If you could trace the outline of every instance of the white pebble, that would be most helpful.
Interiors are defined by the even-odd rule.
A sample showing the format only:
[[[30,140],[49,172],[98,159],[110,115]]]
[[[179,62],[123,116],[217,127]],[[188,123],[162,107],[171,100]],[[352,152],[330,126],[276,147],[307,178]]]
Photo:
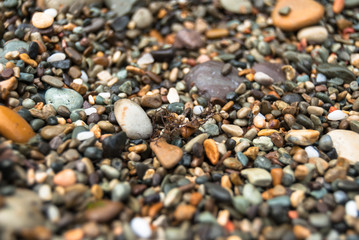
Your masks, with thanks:
[[[147,220],[143,218],[139,217],[136,217],[131,220],[131,228],[132,230],[138,237],[143,238],[147,238],[151,237],[152,233],[150,226]]]
[[[76,127],[81,126],[87,127],[87,125],[84,121],[80,120],[77,120],[74,124]]]
[[[319,157],[320,156],[318,151],[312,146],[307,146],[305,149],[306,152],[308,156],[308,158],[317,157]]]
[[[328,114],[328,120],[337,121],[345,119],[348,115],[342,111],[340,110],[336,110]]]
[[[317,84],[318,83],[325,83],[327,80],[326,76],[323,74],[322,73],[318,73],[316,77]]]
[[[50,221],[54,223],[59,221],[61,216],[60,217],[60,212],[58,208],[54,205],[50,205],[47,209],[47,216]]]
[[[170,88],[167,96],[167,101],[168,99],[169,103],[172,103],[179,102],[180,99],[177,91],[175,88]]]
[[[83,81],[88,82],[88,76],[85,71],[81,70],[81,76],[80,77]]]
[[[84,110],[87,116],[91,115],[93,113],[97,113],[97,112],[96,108],[92,107],[88,108]]]
[[[81,78],[77,78],[73,80],[73,83],[81,85],[82,83],[83,85],[83,80]]]
[[[263,114],[259,113],[256,115],[256,117],[260,117],[264,119],[265,119],[265,116]]]
[[[268,75],[262,72],[256,72],[254,76],[254,80],[258,83],[265,86],[269,86],[269,85],[273,84],[274,80]]]
[[[109,92],[101,92],[103,93],[99,93],[98,95],[105,99],[109,99],[111,95]]]
[[[355,201],[351,200],[352,201],[348,201],[345,206],[346,214],[355,218],[358,217],[358,211]]]
[[[198,105],[196,106],[194,106],[193,111],[194,114],[196,115],[200,115],[204,110],[204,108],[202,106]]]
[[[55,53],[53,54],[49,57],[47,58],[47,62],[54,62],[61,61],[66,59],[66,55],[63,53]]]
[[[52,195],[51,188],[49,185],[46,184],[42,185],[39,189],[38,194],[40,198],[44,201],[50,201],[52,199]]]
[[[78,133],[77,138],[79,141],[84,141],[93,137],[94,137],[94,133],[89,131],[86,131]]]
[[[142,57],[138,59],[137,64],[139,65],[150,64],[154,62],[154,59],[150,53],[145,53]]]
[[[51,16],[51,17],[55,18],[56,17],[58,13],[56,9],[52,8],[51,8],[44,10],[44,13]]]

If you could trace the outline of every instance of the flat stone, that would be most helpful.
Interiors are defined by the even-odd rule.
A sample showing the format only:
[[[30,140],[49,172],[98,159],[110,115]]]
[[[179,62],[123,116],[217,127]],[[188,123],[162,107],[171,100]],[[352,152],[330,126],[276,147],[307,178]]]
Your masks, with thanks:
[[[178,31],[175,38],[174,47],[177,48],[184,48],[192,50],[200,48],[204,44],[200,34],[196,31],[192,30],[185,29]]]
[[[321,26],[313,26],[311,27],[307,27],[300,30],[297,34],[298,41],[299,40],[305,39],[309,42],[312,43],[322,43],[326,40],[328,36],[328,32],[325,27]]]
[[[202,144],[207,138],[208,140],[209,135],[206,133],[202,133],[204,134],[201,134],[195,137],[188,142],[186,143],[188,144],[184,145],[183,150],[186,152],[191,152],[194,144],[197,143]]]
[[[163,167],[167,169],[173,168],[178,162],[182,159],[183,153],[182,149],[174,145],[169,144],[162,138],[157,141],[150,142],[150,146],[152,150],[155,154],[157,158],[160,162]]]
[[[51,16],[45,13],[41,12],[37,12],[33,14],[32,19],[32,23],[36,28],[41,29],[47,28],[51,26],[53,24],[54,20],[55,19]]]
[[[238,126],[233,124],[223,124],[221,127],[222,130],[226,133],[233,137],[239,137],[243,136],[243,132],[244,133],[241,127]]]
[[[358,162],[359,162],[358,156],[359,152],[358,144],[359,140],[359,134],[355,132],[347,130],[335,130],[328,132],[327,135],[330,136],[333,143],[333,147],[335,148],[338,155],[340,157],[347,159],[352,166]]]
[[[333,78],[337,77],[342,79],[347,83],[351,83],[349,82],[355,81],[356,78],[354,74],[348,69],[346,67],[335,64],[323,63],[324,64],[319,64],[317,67],[317,71],[320,73],[324,74],[327,78]]]
[[[55,126],[48,125],[41,129],[40,134],[40,136],[46,140],[50,140],[55,137],[61,134],[65,130],[67,126],[65,125],[53,125]]]
[[[267,62],[263,62],[261,63],[256,63],[253,65],[253,69],[257,72],[261,72],[267,75],[273,79],[274,81],[274,83],[284,82],[286,79],[284,72],[282,70],[282,66],[285,66],[282,64],[278,64]]]
[[[130,12],[130,9],[131,11],[133,4],[138,0],[105,0],[105,3],[112,11],[116,12],[119,17],[123,16]]]
[[[44,224],[44,218],[41,212],[42,210],[42,202],[38,195],[34,192],[30,190],[25,189],[17,188],[14,195],[4,198],[4,204],[0,211],[0,225],[4,228],[11,231],[20,231],[27,228],[33,228],[40,225]]]
[[[58,10],[61,9],[65,8],[69,6],[75,2],[72,0],[60,0],[62,1],[54,0],[45,0],[45,6],[49,8],[53,8]],[[84,2],[88,5],[95,3],[100,3],[104,0],[85,0],[87,1],[82,1]]]
[[[139,105],[132,101],[127,99],[122,99],[117,101],[114,105],[114,111],[116,119],[119,124],[124,132],[126,132],[127,136],[132,139],[148,139],[152,135],[153,129],[152,124],[149,118],[146,113]]]
[[[224,77],[221,73],[224,63],[215,61],[209,61],[198,65],[191,69],[191,71],[186,75],[184,79],[186,82],[188,88],[191,88],[193,83],[198,89],[200,95],[209,98],[219,98],[224,99],[227,93],[235,90],[245,79],[238,76],[238,71],[233,66],[231,73],[225,76]]]
[[[133,20],[136,24],[136,27],[140,29],[144,29],[150,26],[152,26],[151,25],[153,21],[153,17],[149,9],[145,8],[140,8],[133,14],[132,18],[132,22]]]
[[[226,10],[230,12],[241,14],[250,14],[252,11],[252,6],[251,1],[247,0],[240,0],[242,1],[234,0],[221,0],[220,2],[222,7]]]
[[[264,187],[269,186],[272,182],[272,178],[269,172],[263,169],[259,168],[248,168],[250,169],[245,169],[241,171],[241,174],[248,179],[250,183],[256,186],[259,186]]]
[[[308,26],[315,24],[320,21],[324,14],[324,7],[320,4],[315,1],[311,0],[303,0],[299,1],[295,0],[278,0],[272,12],[272,19],[275,26],[287,31],[294,31],[302,28]],[[283,15],[280,13],[282,8],[287,7],[291,8],[287,15]]]
[[[24,48],[27,52],[29,49],[29,44],[25,42],[21,41],[17,39],[13,39],[13,40],[8,41],[5,43],[3,51],[0,50],[0,63],[5,64],[6,64],[7,60],[4,57],[7,53],[20,50],[22,48]]]
[[[1,135],[6,138],[15,142],[21,143],[25,143],[31,138],[35,136],[35,134],[32,128],[31,127],[24,118],[23,118],[17,113],[9,108],[8,108],[4,106],[0,106],[0,135]]]
[[[83,99],[81,95],[74,90],[70,89],[60,88],[51,88],[46,91],[45,96],[45,100],[47,104],[51,104],[56,109],[61,105],[65,106],[71,111],[82,107],[83,101]]]
[[[311,145],[317,141],[319,137],[320,133],[319,131],[315,130],[291,130],[286,134],[285,139],[285,140],[297,145],[306,146]]]
[[[53,180],[54,184],[64,187],[66,187],[74,185],[76,182],[76,175],[74,171],[70,169],[66,169],[59,172],[54,176]]]
[[[123,208],[123,204],[119,202],[115,202],[106,200],[102,200],[92,203],[91,202],[90,208],[85,211],[85,216],[89,221],[102,222],[106,222],[111,220],[117,216]]]
[[[57,77],[48,75],[45,75],[41,77],[41,80],[46,83],[53,87],[60,88],[64,85],[63,80],[62,82],[62,78]]]

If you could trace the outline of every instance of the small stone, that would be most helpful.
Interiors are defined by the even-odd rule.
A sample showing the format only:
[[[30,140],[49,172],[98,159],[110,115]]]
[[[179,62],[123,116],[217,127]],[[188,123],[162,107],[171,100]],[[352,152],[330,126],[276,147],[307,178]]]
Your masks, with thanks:
[[[291,130],[286,134],[285,139],[285,140],[297,145],[306,146],[311,145],[317,141],[321,132],[314,130]]]
[[[144,29],[152,25],[153,19],[151,12],[146,8],[140,8],[133,14],[132,18],[132,22],[133,20],[136,24],[136,27],[140,29]]]
[[[250,14],[252,11],[252,6],[251,1],[245,0],[240,1],[232,0],[221,0],[220,2],[223,8],[228,11],[235,13],[242,14]]]
[[[145,65],[150,64],[154,62],[154,59],[150,53],[145,53],[145,54],[141,56],[142,57],[138,59],[137,62],[138,65]]]
[[[132,219],[130,225],[133,232],[140,238],[150,238],[152,234],[152,231],[149,222],[145,219],[140,217],[136,217]]]
[[[87,220],[102,223],[107,222],[111,220],[117,216],[119,214],[123,207],[122,203],[109,201],[107,200],[101,200],[90,204],[90,208],[85,211],[85,216]]]
[[[41,129],[40,134],[40,136],[46,140],[50,140],[55,137],[59,135],[64,132],[67,126],[65,125],[59,125],[51,126],[49,125]]]
[[[264,151],[268,151],[272,149],[273,145],[272,140],[271,142],[271,138],[267,137],[260,137],[253,140],[253,145],[257,147],[259,147],[260,150]]]
[[[184,29],[177,32],[175,39],[174,46],[177,48],[184,48],[192,50],[202,47],[203,43],[201,36],[198,32],[193,30]]]
[[[41,12],[37,12],[33,14],[32,19],[32,24],[37,28],[42,29],[50,27],[53,23],[54,22],[54,18],[51,16],[45,13]]]
[[[284,82],[286,79],[286,77],[283,71],[282,70],[283,65],[281,64],[276,64],[268,62],[264,62],[262,63],[255,63],[253,66],[253,68],[256,72],[260,72],[264,73],[269,76],[275,81],[273,82]]]
[[[258,83],[264,86],[269,86],[273,84],[274,82],[274,81],[271,77],[266,74],[262,72],[256,72],[254,76],[254,80]]]
[[[62,61],[66,59],[66,55],[63,53],[55,53],[53,54],[49,57],[47,58],[47,62],[53,62]]]
[[[313,213],[309,215],[309,222],[315,227],[322,228],[330,226],[330,221],[328,215],[325,213]]]
[[[339,121],[345,119],[347,116],[348,118],[348,115],[342,111],[340,110],[336,110],[328,114],[328,120],[335,121]]]
[[[111,197],[112,201],[123,201],[127,200],[131,192],[131,188],[129,184],[127,183],[119,183],[115,185],[115,186],[112,190]]]
[[[205,185],[206,190],[212,198],[213,197],[216,201],[221,202],[230,202],[232,198],[229,192],[224,188],[216,184],[208,182],[206,182]]]
[[[47,104],[51,104],[56,109],[61,105],[65,106],[71,111],[82,107],[83,101],[83,99],[81,95],[75,91],[71,89],[59,88],[51,88],[46,91],[45,95],[45,99]]]
[[[354,165],[355,163],[359,161],[357,157],[359,153],[359,148],[358,150],[357,144],[359,140],[359,134],[353,131],[345,130],[335,130],[328,132],[328,134],[327,134],[331,139],[333,143],[333,147],[335,148],[337,153],[339,157],[349,160],[350,164]]]
[[[167,95],[167,99],[169,103],[171,103],[180,102],[180,98],[176,89],[174,88],[170,88]]]
[[[236,170],[241,170],[243,167],[242,163],[235,158],[229,157],[231,158],[227,158],[223,161],[223,165],[228,168]]]
[[[176,146],[169,144],[162,138],[160,140],[154,141],[150,143],[150,146],[152,150],[153,151],[163,167],[167,169],[173,168],[178,162],[182,159],[183,153],[182,149]]]
[[[35,134],[33,130],[29,124],[17,113],[10,109],[4,106],[0,106],[0,135],[1,135],[8,139],[18,143],[25,143],[29,141],[29,139],[35,136]]]
[[[56,17],[58,12],[57,11],[56,9],[52,8],[47,8],[49,9],[45,9],[43,13],[47,14],[48,15],[49,15],[54,18]]]
[[[308,146],[304,148],[306,149],[305,150],[307,154],[308,158],[320,157],[319,156],[319,152],[312,146]]]
[[[116,12],[119,17],[123,16],[130,12],[134,3],[137,1],[135,0],[105,0],[106,5],[113,11]]]
[[[165,197],[163,202],[165,207],[170,207],[174,206],[180,202],[182,195],[181,191],[177,188],[174,188],[170,190]]]
[[[151,108],[157,108],[161,106],[162,104],[162,99],[160,94],[155,94],[149,95],[150,94],[143,96],[141,99],[141,106]]]
[[[241,137],[243,136],[243,132],[242,128],[236,125],[230,124],[223,124],[221,127],[222,130],[226,133],[233,137]]]
[[[269,186],[272,182],[272,178],[270,174],[266,170],[259,168],[248,168],[250,169],[245,169],[241,171],[241,174],[248,179],[250,183],[256,186],[259,186],[264,187]]]
[[[177,221],[181,221],[190,220],[192,219],[195,212],[196,212],[196,208],[194,206],[190,205],[184,205],[180,204],[182,205],[178,205],[174,213],[174,216]]]
[[[46,83],[53,87],[60,88],[64,85],[64,84],[61,78],[53,76],[47,75],[45,75],[41,77],[41,80]]]
[[[308,42],[313,43],[322,43],[326,40],[328,36],[328,32],[325,27],[321,26],[311,26],[313,27],[309,27],[301,29],[297,34],[298,41],[299,40],[306,39]]]
[[[204,149],[206,153],[207,158],[208,158],[213,165],[216,165],[218,163],[219,157],[219,153],[218,148],[216,142],[212,139],[205,139],[203,145],[204,145]]]
[[[66,187],[74,185],[76,182],[76,175],[74,171],[70,169],[65,169],[56,174],[53,179],[54,184],[64,187]]]
[[[328,78],[333,78],[337,77],[343,79],[344,81],[349,83],[355,80],[356,78],[354,74],[350,70],[343,66],[335,64],[323,63],[318,65],[317,70],[318,72],[323,74]]]
[[[134,102],[130,100],[126,99],[122,99],[117,101],[114,105],[114,110],[116,119],[123,131],[125,131],[128,137],[132,139],[145,139],[149,138],[152,134],[153,129],[152,124],[149,118],[144,110],[138,105]]]

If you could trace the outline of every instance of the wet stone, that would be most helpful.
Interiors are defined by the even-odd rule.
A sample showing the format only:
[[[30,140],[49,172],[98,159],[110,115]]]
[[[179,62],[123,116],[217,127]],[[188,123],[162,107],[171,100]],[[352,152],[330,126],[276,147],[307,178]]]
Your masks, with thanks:
[[[45,96],[46,103],[49,104],[53,105],[55,109],[62,105],[66,107],[71,111],[82,107],[83,101],[82,96],[78,93],[71,89],[67,89],[51,88],[46,91]]]

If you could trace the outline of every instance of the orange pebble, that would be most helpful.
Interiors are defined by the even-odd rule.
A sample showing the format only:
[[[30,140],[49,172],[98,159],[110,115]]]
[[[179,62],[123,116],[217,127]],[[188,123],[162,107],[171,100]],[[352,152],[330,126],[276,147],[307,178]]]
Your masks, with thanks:
[[[337,14],[341,12],[344,8],[345,4],[345,0],[334,0],[333,5],[333,12]]]
[[[210,161],[213,165],[217,164],[219,159],[219,153],[218,148],[216,142],[212,139],[206,139],[204,142],[204,147],[206,154],[206,155]]]

